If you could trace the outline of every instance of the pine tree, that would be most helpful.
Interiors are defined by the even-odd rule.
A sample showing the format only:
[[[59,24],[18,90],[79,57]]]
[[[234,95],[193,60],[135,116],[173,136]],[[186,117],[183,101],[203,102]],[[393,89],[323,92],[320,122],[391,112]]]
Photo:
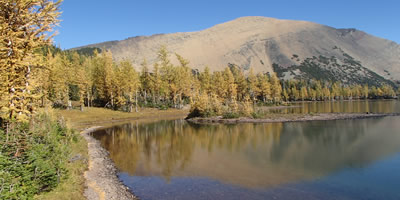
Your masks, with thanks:
[[[33,72],[37,72],[36,68],[42,66],[40,55],[36,52],[42,46],[51,44],[51,37],[47,34],[52,32],[52,28],[58,23],[57,19],[59,15],[58,9],[60,1],[55,2],[48,0],[36,0],[26,1],[20,0],[14,1],[0,0],[0,33],[1,37],[0,44],[0,72],[1,76],[0,81],[0,109],[2,114],[1,118],[6,120],[13,119],[24,121],[29,119],[33,112],[36,106],[32,91],[33,86],[31,81],[34,76]]]

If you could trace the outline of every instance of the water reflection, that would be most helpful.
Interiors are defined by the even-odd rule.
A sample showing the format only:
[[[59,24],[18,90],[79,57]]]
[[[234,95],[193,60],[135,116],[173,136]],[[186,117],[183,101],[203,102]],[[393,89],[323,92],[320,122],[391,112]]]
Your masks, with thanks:
[[[277,109],[269,110],[269,112],[276,113],[299,113],[303,114],[308,113],[327,113],[348,112],[363,113],[367,112],[380,113],[385,113],[400,112],[400,105],[398,101],[394,100],[359,100],[354,101],[337,101],[315,102],[306,102],[294,103],[292,107],[284,109]]]
[[[345,168],[357,168],[362,167],[400,151],[400,134],[396,131],[400,129],[400,117],[388,117],[378,119],[348,120],[312,122],[257,124],[219,125],[202,126],[189,124],[182,120],[164,121],[145,124],[132,123],[96,132],[94,136],[99,139],[105,148],[110,151],[110,156],[120,170],[127,173],[131,176],[156,176],[163,177],[167,184],[172,177],[203,177],[220,181],[227,184],[231,184],[251,188],[265,188],[276,185],[321,177]]]

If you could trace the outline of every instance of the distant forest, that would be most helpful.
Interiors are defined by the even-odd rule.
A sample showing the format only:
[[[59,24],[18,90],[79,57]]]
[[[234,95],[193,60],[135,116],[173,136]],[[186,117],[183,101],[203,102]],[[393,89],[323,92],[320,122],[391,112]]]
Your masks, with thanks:
[[[151,71],[145,59],[140,66],[136,68],[141,70],[137,72],[129,60],[118,62],[113,61],[112,53],[95,48],[86,48],[75,51],[62,51],[55,47],[43,48],[43,63],[48,67],[39,74],[43,84],[39,84],[35,91],[41,96],[40,105],[50,104],[56,107],[68,108],[72,106],[91,106],[104,107],[131,112],[141,107],[155,107],[160,109],[175,108],[181,108],[186,104],[198,105],[199,101],[208,101],[226,106],[230,109],[238,106],[228,106],[236,104],[240,106],[241,102],[251,102],[251,104],[279,104],[292,101],[315,101],[359,99],[393,98],[397,95],[393,86],[384,82],[379,86],[364,84],[344,84],[339,81],[328,81],[318,77],[288,80],[281,80],[273,73],[254,73],[251,67],[247,72],[234,65],[229,65],[222,71],[211,72],[207,66],[203,72],[191,69],[190,62],[178,54],[173,54],[180,63],[177,65],[172,64],[170,59],[171,54],[164,45],[157,53],[157,60]],[[218,113],[218,109],[213,109]]]

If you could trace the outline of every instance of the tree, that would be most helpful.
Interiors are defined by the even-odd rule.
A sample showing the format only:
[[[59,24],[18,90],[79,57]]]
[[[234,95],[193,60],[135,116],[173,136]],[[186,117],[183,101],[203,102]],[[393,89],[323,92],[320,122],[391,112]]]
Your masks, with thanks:
[[[96,55],[93,59],[92,78],[97,97],[104,103],[107,105],[111,105],[111,107],[114,107],[115,99],[115,87],[114,63],[112,59],[112,53],[109,51],[104,51],[100,54]]]
[[[237,86],[235,82],[235,80],[233,74],[229,68],[225,68],[224,72],[223,73],[226,85],[225,87],[227,88],[227,93],[228,97],[231,102],[235,101],[237,96]]]
[[[260,94],[260,90],[258,86],[257,76],[253,73],[253,69],[251,68],[250,68],[247,80],[248,84],[248,92],[252,101],[255,102],[257,98]]]
[[[177,92],[179,104],[178,107],[182,109],[182,100],[183,96],[190,97],[192,96],[191,92],[192,86],[193,88],[192,84],[194,81],[192,77],[191,70],[189,67],[189,61],[185,59],[181,56],[179,54],[175,54],[180,64],[181,65],[176,67],[175,80],[177,88]],[[176,101],[175,104],[176,106]]]
[[[124,99],[123,100],[126,105],[128,105],[128,112],[132,112],[133,110],[132,106],[133,104],[133,95],[135,98],[135,111],[138,112],[137,101],[138,97],[139,81],[139,76],[130,62],[126,60],[123,60],[119,65],[119,74],[118,78],[121,82],[121,88],[122,94]]]
[[[207,93],[209,95],[211,94],[212,90],[212,86],[210,70],[208,66],[207,65],[202,73],[200,73],[199,80],[200,78],[200,83],[201,91]]]
[[[144,94],[144,98],[145,106],[147,103],[147,96],[151,91],[151,77],[150,72],[148,68],[147,60],[145,58],[141,64],[142,68],[142,69],[140,77],[140,81],[142,90]]]
[[[271,94],[274,101],[275,102],[279,102],[281,100],[281,96],[282,88],[280,84],[280,82],[277,76],[273,73],[271,76],[270,80],[271,86]]]
[[[248,91],[247,92],[248,85],[247,87],[247,82],[242,69],[235,65],[231,65],[229,69],[230,69],[232,73],[234,78],[234,82],[236,86],[237,98],[237,100],[242,101],[246,95]]]
[[[302,86],[300,90],[300,97],[302,101],[303,101],[308,98],[308,92],[306,87],[304,86]]]
[[[264,103],[268,100],[270,100],[271,94],[271,87],[268,76],[265,74],[261,74],[260,72],[257,76],[258,82],[258,86],[260,90],[261,96]]]
[[[368,85],[364,85],[362,91],[362,96],[363,98],[368,99],[369,95],[369,89]]]
[[[228,88],[225,80],[222,73],[223,72],[215,71],[212,77],[213,87],[212,91],[221,99],[225,99],[227,97],[228,93]]]
[[[32,0],[28,1],[18,0],[13,1],[5,0],[0,0],[0,33],[1,37],[0,44],[0,72],[1,76],[0,81],[0,108],[2,115],[1,117],[6,120],[15,119],[21,121],[27,121],[33,113],[36,106],[32,91],[32,81],[35,77],[36,73],[42,65],[40,56],[37,50],[44,45],[49,45],[51,42],[52,35],[48,35],[57,23],[59,14],[58,10],[60,1],[55,2],[48,0]]]

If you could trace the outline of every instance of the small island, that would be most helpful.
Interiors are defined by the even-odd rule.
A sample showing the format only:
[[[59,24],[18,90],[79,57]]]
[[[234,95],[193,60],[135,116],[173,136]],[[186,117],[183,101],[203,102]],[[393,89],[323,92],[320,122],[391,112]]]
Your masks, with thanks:
[[[317,114],[276,114],[268,116],[264,118],[238,117],[240,118],[223,118],[223,116],[209,117],[208,118],[204,117],[200,117],[190,118],[186,121],[197,124],[225,124],[248,123],[268,123],[291,122],[317,121],[337,120],[354,119],[372,118],[391,116],[399,116],[400,113],[319,113]]]

